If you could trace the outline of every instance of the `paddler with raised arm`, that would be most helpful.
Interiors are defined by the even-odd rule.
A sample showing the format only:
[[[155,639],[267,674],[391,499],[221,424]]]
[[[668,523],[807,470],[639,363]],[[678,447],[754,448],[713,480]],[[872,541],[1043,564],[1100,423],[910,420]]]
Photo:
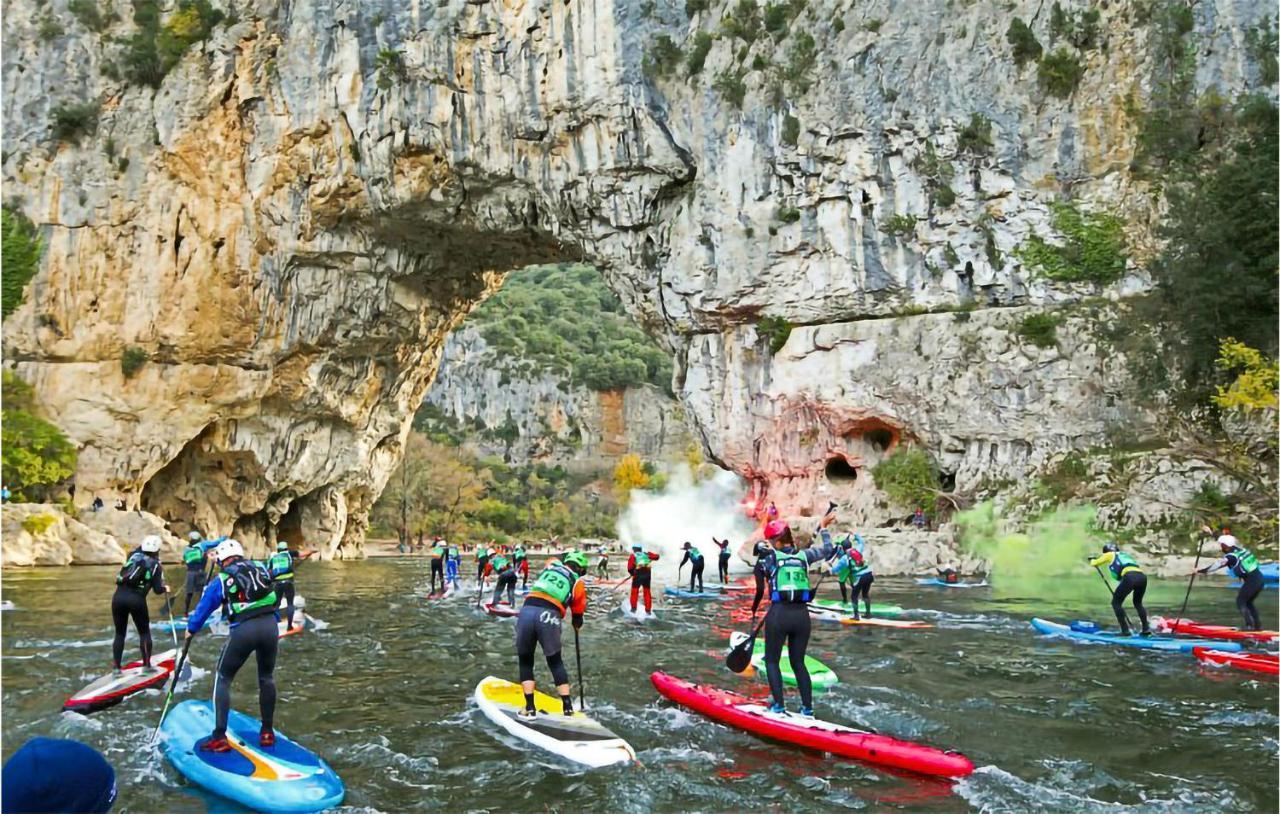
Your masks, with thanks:
[[[514,638],[520,680],[526,708],[517,714],[526,719],[536,718],[534,664],[535,648],[541,647],[563,706],[564,716],[574,715],[568,672],[561,656],[561,637],[563,617],[568,613],[572,614],[572,623],[575,631],[581,628],[587,606],[586,584],[581,580],[589,568],[587,554],[572,550],[561,559],[552,559],[541,572],[524,602],[516,622]]]
[[[1142,602],[1147,585],[1147,578],[1133,557],[1121,551],[1115,542],[1109,542],[1104,545],[1103,554],[1089,561],[1089,565],[1095,568],[1106,566],[1116,580],[1116,586],[1112,592],[1111,604],[1123,635],[1128,636],[1133,635],[1123,608],[1124,599],[1132,594],[1134,607],[1138,614],[1141,624],[1141,635],[1145,637],[1151,635],[1146,609]]]
[[[766,524],[765,537],[774,550],[763,559],[771,591],[771,604],[764,621],[766,671],[773,700],[770,711],[777,713],[785,712],[783,686],[780,665],[782,648],[787,647],[789,660],[801,698],[800,715],[813,717],[812,683],[804,661],[811,629],[808,606],[813,594],[808,572],[810,566],[829,558],[834,550],[827,528],[835,519],[834,512],[829,512],[821,519],[817,531],[822,545],[803,549],[796,547],[789,525],[785,521],[775,520]]]
[[[1250,631],[1262,630],[1262,624],[1254,601],[1264,588],[1264,581],[1256,556],[1247,549],[1241,546],[1229,527],[1223,526],[1217,541],[1223,556],[1218,561],[1199,570],[1199,574],[1207,574],[1222,569],[1229,569],[1242,583],[1236,597],[1236,605],[1244,620],[1243,630]],[[1206,526],[1204,531],[1212,533]]]

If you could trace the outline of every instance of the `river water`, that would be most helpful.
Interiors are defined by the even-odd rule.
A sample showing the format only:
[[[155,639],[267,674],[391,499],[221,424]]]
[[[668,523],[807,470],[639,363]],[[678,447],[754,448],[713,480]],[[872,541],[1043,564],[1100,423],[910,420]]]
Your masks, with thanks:
[[[304,565],[299,574],[299,591],[326,627],[281,641],[277,728],[324,756],[347,784],[346,810],[729,812],[749,810],[1092,811],[1277,811],[1277,682],[1270,678],[1200,666],[1192,657],[1047,640],[1026,624],[1031,616],[1109,620],[1103,587],[1082,577],[1075,599],[1040,600],[1003,594],[998,587],[960,590],[922,587],[907,579],[877,579],[873,599],[921,609],[935,628],[918,632],[816,625],[810,652],[838,671],[843,682],[817,700],[819,716],[966,753],[980,769],[956,785],[891,775],[872,767],[790,749],[709,722],[660,700],[647,678],[654,668],[745,692],[763,689],[763,679],[734,676],[723,667],[722,651],[742,601],[658,601],[666,620],[643,627],[608,613],[598,592],[580,642],[590,712],[636,747],[641,766],[584,772],[563,769],[550,758],[498,737],[469,700],[475,684],[487,674],[515,678],[511,621],[488,618],[464,600],[426,603],[424,560],[407,558]],[[189,786],[147,743],[164,699],[155,690],[88,717],[58,711],[64,699],[109,667],[112,568],[5,569],[2,596],[15,605],[2,619],[4,758],[32,735],[83,739],[114,763],[121,788],[116,811],[239,810]],[[1188,617],[1236,625],[1232,590],[1211,585],[1195,588]],[[196,669],[182,696],[208,698],[220,640],[201,636],[192,648]],[[1154,613],[1177,611],[1185,585],[1157,582],[1146,599]],[[235,680],[233,705],[257,715],[252,663]],[[1265,593],[1263,619],[1277,622],[1276,591]],[[566,644],[566,662],[573,674],[572,645]],[[539,682],[549,678],[539,655]]]

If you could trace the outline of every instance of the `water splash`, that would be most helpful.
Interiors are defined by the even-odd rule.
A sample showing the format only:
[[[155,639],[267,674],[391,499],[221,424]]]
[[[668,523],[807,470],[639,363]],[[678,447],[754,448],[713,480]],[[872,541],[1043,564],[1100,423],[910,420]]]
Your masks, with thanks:
[[[990,500],[957,515],[955,521],[961,530],[960,541],[965,550],[988,561],[991,565],[990,579],[996,589],[1016,589],[1017,594],[1056,598],[1094,598],[1100,587],[1083,580],[1061,579],[1089,573],[1088,560],[1099,553],[1102,546],[1093,529],[1097,509],[1091,505],[1061,507],[1031,522],[1024,531],[1012,531]]]

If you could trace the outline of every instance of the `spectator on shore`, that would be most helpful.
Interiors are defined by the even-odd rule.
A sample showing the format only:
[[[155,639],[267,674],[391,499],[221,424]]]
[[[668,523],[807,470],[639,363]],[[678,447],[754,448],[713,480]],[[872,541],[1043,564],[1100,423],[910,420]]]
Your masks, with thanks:
[[[5,485],[0,486],[0,499],[4,502],[8,502],[11,496],[11,493],[6,483]]]
[[[912,525],[918,530],[925,530],[928,525],[928,519],[923,511],[922,507],[917,507],[912,518]]]
[[[95,497],[92,503],[92,511],[96,513],[97,512],[104,508],[104,502],[100,496],[95,496]]]

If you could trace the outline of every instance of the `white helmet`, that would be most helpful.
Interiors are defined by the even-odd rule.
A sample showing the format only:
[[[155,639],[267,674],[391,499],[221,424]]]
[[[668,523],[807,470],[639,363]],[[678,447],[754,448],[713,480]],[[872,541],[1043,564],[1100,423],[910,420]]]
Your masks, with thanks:
[[[201,536],[199,532],[195,531],[190,531],[187,536],[191,542],[197,542],[201,540]]]
[[[156,535],[148,535],[141,540],[140,547],[142,552],[151,554],[158,553],[161,547],[161,538]]]
[[[1217,541],[1220,546],[1224,548],[1236,548],[1239,544],[1238,540],[1234,535],[1228,534],[1224,534],[1219,537]]]
[[[234,557],[244,557],[244,551],[242,545],[237,541],[233,539],[226,539],[213,549],[213,556],[216,561],[221,562]]]

